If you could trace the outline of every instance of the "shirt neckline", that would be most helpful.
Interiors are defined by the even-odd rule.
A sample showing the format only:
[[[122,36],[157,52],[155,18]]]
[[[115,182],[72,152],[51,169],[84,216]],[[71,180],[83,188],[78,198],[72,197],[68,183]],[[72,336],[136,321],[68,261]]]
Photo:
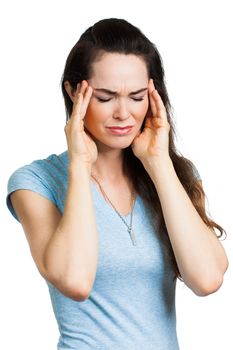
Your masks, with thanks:
[[[109,211],[114,212],[116,211],[114,209],[109,202],[105,200],[105,199],[98,189],[97,190],[97,186],[94,180],[92,179],[91,178],[91,182],[92,188],[93,188],[96,195],[102,202],[103,204],[104,202],[105,207],[107,207]],[[124,215],[118,211],[122,217],[126,219],[131,216],[132,210],[126,215]],[[136,193],[135,197],[135,201],[133,210],[135,211],[135,208],[137,204],[138,198],[138,194]]]

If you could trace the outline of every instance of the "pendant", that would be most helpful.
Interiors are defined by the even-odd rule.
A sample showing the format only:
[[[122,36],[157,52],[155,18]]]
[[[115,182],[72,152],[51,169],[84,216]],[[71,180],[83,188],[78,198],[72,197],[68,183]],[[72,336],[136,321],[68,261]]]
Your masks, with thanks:
[[[134,232],[132,228],[129,228],[128,230],[132,243],[132,244],[136,246],[136,238]]]

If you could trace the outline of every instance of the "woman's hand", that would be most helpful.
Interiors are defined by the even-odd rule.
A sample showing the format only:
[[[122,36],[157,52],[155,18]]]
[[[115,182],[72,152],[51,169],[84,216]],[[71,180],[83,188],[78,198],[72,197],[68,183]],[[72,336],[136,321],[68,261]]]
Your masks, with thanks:
[[[154,86],[152,78],[150,79],[148,87],[149,100],[150,106],[147,113],[145,121],[145,125],[143,131],[137,135],[131,145],[134,155],[142,161],[148,160],[152,158],[156,160],[156,159],[169,158],[169,134],[170,126],[167,120],[167,115],[165,107],[161,98]]]
[[[83,80],[81,84],[78,84],[73,103],[73,108],[72,113],[64,129],[65,131],[67,141],[69,157],[70,162],[78,159],[82,159],[89,167],[96,161],[98,153],[96,145],[92,138],[84,131],[84,120],[88,106],[90,100],[93,92],[92,87],[88,85],[87,81]]]

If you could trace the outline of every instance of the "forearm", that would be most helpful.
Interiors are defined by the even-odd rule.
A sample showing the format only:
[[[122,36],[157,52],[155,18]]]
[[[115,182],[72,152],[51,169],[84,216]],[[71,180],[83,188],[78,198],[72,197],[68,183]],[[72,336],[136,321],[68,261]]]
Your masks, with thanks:
[[[95,278],[97,265],[98,247],[98,242],[95,215],[92,198],[90,178],[90,173],[85,164],[78,160],[77,162],[70,164],[69,170],[68,189],[63,215],[60,222],[47,247],[45,257],[45,264],[47,269],[50,273],[52,279],[62,286],[72,289],[76,287],[85,290],[89,290],[93,283]]]
[[[144,165],[146,168],[156,188],[160,201],[168,233],[177,263],[179,270],[184,281],[195,293],[201,295],[207,294],[221,285],[223,275],[226,269],[227,261],[223,247],[214,233],[204,222],[199,215],[182,185],[177,176],[170,158],[165,161],[160,163],[153,162]]]

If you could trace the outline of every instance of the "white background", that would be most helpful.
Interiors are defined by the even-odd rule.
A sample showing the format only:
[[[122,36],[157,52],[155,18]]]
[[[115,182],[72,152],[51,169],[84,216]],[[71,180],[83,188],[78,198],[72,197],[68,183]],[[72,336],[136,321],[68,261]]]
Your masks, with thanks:
[[[174,112],[178,134],[177,144],[180,151],[194,162],[200,172],[208,199],[210,212],[214,220],[224,227],[228,233],[228,238],[223,243],[230,261],[230,266],[225,276],[224,284],[219,291],[207,297],[198,297],[182,284],[178,283],[177,294],[177,328],[181,350],[233,350],[232,294],[233,290],[231,260],[232,262],[232,145],[232,91],[233,69],[232,37],[233,27],[231,1],[118,1],[20,1],[8,1],[0,8],[1,62],[0,66],[1,88],[0,114],[1,118],[1,153],[0,250],[1,288],[0,309],[1,349],[48,350],[56,349],[58,332],[46,284],[39,274],[31,257],[27,242],[21,227],[12,217],[5,206],[6,186],[10,174],[17,168],[30,162],[35,159],[44,158],[50,154],[63,152],[66,148],[64,129],[65,121],[65,112],[60,87],[60,80],[67,55],[84,30],[100,19],[111,17],[124,18],[140,28],[157,46],[163,58],[168,90]]]

